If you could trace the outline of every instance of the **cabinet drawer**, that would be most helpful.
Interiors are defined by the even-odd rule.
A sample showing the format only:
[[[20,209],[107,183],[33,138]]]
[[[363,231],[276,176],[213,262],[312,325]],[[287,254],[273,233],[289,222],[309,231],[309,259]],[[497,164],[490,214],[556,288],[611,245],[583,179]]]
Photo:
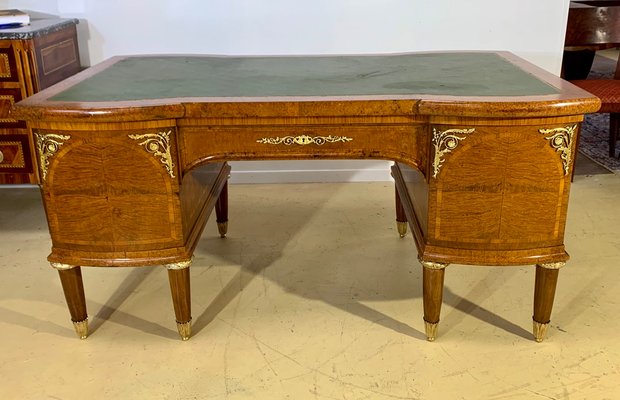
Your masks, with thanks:
[[[29,145],[28,140],[26,135],[0,135],[0,173],[32,173],[32,165]]]
[[[21,90],[18,88],[0,88],[0,128],[25,128],[26,126],[25,121],[18,121],[10,117],[9,112],[13,104],[21,100],[22,100]]]
[[[19,77],[17,73],[17,68],[15,59],[13,46],[9,43],[0,43],[0,82],[19,82]]]

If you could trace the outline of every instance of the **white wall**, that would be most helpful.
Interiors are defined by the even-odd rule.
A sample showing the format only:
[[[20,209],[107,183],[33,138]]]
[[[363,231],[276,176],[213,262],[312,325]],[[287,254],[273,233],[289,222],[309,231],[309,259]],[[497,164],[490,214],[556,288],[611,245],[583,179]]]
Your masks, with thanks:
[[[569,0],[302,0],[21,0],[0,1],[0,8],[15,8],[80,19],[79,29],[82,64],[92,65],[114,55],[160,53],[259,54],[317,54],[380,53],[433,50],[509,50],[554,73],[559,74]],[[374,161],[298,162],[239,163],[234,166],[233,179],[238,180],[270,181],[389,180],[387,163]]]

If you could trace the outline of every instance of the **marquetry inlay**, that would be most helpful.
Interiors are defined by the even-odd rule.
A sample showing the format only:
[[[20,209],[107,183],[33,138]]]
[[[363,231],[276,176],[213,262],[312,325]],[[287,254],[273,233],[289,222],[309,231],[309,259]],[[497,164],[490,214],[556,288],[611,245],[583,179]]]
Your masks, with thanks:
[[[11,141],[9,142],[2,142],[0,145],[3,147],[15,146],[15,153],[16,155],[12,161],[10,156],[6,156],[0,149],[0,168],[25,168],[25,161],[23,151],[22,142],[16,141]],[[6,163],[3,162],[6,161]]]
[[[0,78],[10,78],[11,76],[11,72],[8,54],[4,53],[0,53]]]
[[[0,116],[3,116],[0,119],[0,123],[13,123],[18,122],[12,118],[8,118],[9,111],[15,101],[14,96],[10,95],[0,95]]]

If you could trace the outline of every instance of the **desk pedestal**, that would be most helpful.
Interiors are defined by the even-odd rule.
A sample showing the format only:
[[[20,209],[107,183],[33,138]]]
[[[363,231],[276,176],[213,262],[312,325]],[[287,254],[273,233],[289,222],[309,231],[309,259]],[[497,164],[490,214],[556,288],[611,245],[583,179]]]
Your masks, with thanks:
[[[524,124],[525,126],[496,127],[471,125],[466,128],[457,128],[453,126],[434,126],[429,148],[433,149],[426,174],[403,163],[396,163],[392,168],[396,189],[396,221],[401,224],[405,215],[411,229],[423,269],[424,318],[428,340],[435,340],[439,320],[445,269],[450,263],[497,266],[536,264],[536,274],[534,306],[534,335],[537,341],[542,341],[549,323],[559,268],[564,265],[568,257],[563,244],[564,230],[577,125],[547,127]]]

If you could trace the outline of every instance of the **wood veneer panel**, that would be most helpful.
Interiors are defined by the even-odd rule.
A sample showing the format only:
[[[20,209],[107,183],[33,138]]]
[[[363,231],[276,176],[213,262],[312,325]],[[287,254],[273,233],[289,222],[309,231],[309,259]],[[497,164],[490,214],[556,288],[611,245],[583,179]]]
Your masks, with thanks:
[[[559,154],[549,145],[549,141],[538,131],[538,127],[476,127],[476,131],[466,136],[458,146],[458,150],[446,155],[446,160],[434,184],[436,190],[431,194],[430,235],[433,244],[448,243],[453,247],[477,249],[482,248],[513,249],[562,245],[562,236],[559,227],[565,224],[569,177],[564,174]]]
[[[131,251],[179,246],[183,246],[177,179],[171,177],[158,158],[149,153],[135,140],[129,139],[128,134],[145,134],[153,131],[99,131],[96,138],[76,132],[61,131],[56,133],[70,136],[51,160],[50,171],[44,182],[43,192],[47,200],[48,218],[55,248],[88,249],[95,251]],[[54,133],[49,131],[36,131],[40,135]]]
[[[183,233],[186,238],[200,221],[200,216],[203,211],[203,207],[209,200],[211,196],[216,197],[217,193],[211,193],[211,188],[216,187],[223,168],[228,168],[222,163],[211,163],[190,171],[184,176],[181,189],[181,207],[183,218]]]
[[[188,169],[207,161],[230,160],[327,159],[388,159],[405,161],[423,170],[426,165],[426,151],[423,143],[426,139],[426,131],[421,124],[376,126],[371,125],[339,126],[319,126],[307,125],[283,127],[277,126],[266,127],[262,126],[237,127],[189,126],[180,127],[179,132],[184,160],[183,168]],[[269,143],[268,139],[278,139],[303,136],[340,138],[333,142],[301,144]]]

